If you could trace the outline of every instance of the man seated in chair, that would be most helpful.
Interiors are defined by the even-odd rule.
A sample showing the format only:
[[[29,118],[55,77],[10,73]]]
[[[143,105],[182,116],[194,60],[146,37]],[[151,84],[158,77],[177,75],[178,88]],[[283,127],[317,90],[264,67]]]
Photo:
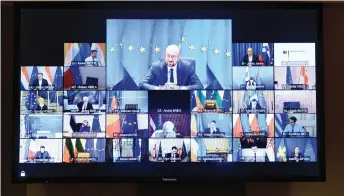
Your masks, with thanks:
[[[174,45],[171,45],[166,48],[165,57],[164,59],[157,61],[152,63],[152,65],[146,75],[139,84],[139,88],[145,90],[187,90],[198,90],[203,89],[203,85],[196,74],[191,62],[184,60],[180,59],[179,53],[180,51],[178,46]]]

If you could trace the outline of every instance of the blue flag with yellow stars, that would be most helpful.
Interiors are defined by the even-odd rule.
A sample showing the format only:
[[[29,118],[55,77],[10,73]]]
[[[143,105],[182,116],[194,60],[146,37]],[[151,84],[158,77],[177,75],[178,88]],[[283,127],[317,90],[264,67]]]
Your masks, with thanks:
[[[121,127],[123,135],[124,134],[130,134],[137,133],[138,126],[137,123],[137,114],[126,114],[124,115],[123,116],[122,123],[122,127]]]
[[[177,45],[180,49],[180,58],[185,57],[195,59],[195,72],[205,89],[232,89],[232,79],[228,76],[232,76],[232,59],[231,55],[232,43],[232,21],[229,19],[219,19],[215,20],[205,19],[161,19],[157,20],[151,19],[126,19],[128,20],[109,19],[107,22],[107,48],[110,52],[107,56],[107,71],[108,75],[107,80],[107,89],[122,89],[133,90],[138,89],[139,84],[148,71],[152,63],[164,58],[166,47],[170,45]]]
[[[101,128],[99,119],[99,115],[97,114],[95,114],[93,118],[92,127],[92,132],[101,132]]]

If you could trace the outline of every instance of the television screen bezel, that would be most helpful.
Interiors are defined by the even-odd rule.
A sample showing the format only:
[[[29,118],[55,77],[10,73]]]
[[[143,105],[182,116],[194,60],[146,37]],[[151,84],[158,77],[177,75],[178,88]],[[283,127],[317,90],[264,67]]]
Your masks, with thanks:
[[[13,141],[12,172],[12,181],[16,183],[31,183],[54,182],[60,183],[69,182],[82,182],[86,180],[90,182],[148,182],[171,181],[187,181],[192,182],[215,181],[243,182],[282,181],[326,181],[325,156],[325,126],[324,103],[323,46],[322,3],[290,3],[268,2],[197,2],[196,4],[193,2],[145,2],[141,1],[139,2],[44,2],[14,2],[15,29],[14,42],[16,47],[14,47],[14,63],[13,67],[14,71],[14,92],[13,97],[15,101],[13,105],[13,125],[14,129],[13,134]],[[93,176],[67,176],[52,178],[31,178],[21,179],[18,174],[19,158],[19,138],[20,112],[20,108],[18,104],[20,99],[20,49],[20,34],[25,32],[20,32],[21,17],[20,13],[22,9],[119,9],[177,9],[182,7],[184,9],[248,9],[252,8],[257,9],[314,9],[317,11],[318,31],[317,30],[318,39],[316,45],[316,75],[317,118],[317,139],[318,157],[317,166],[320,175],[312,176],[300,176],[278,175],[277,171],[275,175],[267,175],[262,170],[261,175],[236,177],[228,176],[210,176],[206,178],[201,178],[189,176],[167,176],[162,174],[157,176],[126,177],[126,176],[97,177]],[[275,164],[282,164],[289,167],[289,163],[255,163],[255,168],[259,170],[267,169]],[[80,169],[97,169],[98,164],[87,165],[83,164],[76,166]],[[234,165],[241,165],[248,168],[253,163],[230,163]],[[180,170],[180,166],[163,163],[169,167]],[[233,166],[229,166],[225,169],[229,169]]]

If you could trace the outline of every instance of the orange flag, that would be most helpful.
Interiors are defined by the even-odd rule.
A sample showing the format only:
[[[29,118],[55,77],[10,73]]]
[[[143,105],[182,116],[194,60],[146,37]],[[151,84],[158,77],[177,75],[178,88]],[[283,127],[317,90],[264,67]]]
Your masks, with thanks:
[[[111,123],[107,125],[106,130],[107,137],[113,138],[114,137],[118,137],[121,132],[120,119],[120,115],[116,114],[117,115],[108,115],[107,118],[107,122],[111,122]]]
[[[268,125],[268,137],[274,137],[274,117],[272,114],[272,117]]]
[[[113,96],[112,99],[111,108],[112,110],[117,109],[118,105],[117,104],[117,100],[115,96]]]
[[[64,145],[63,158],[63,162],[68,163],[72,162],[71,161],[70,159],[71,157],[68,150],[66,145]]]
[[[191,119],[191,136],[195,137],[196,135],[197,137],[197,120],[194,114],[193,116],[192,114]]]
[[[196,102],[196,106],[198,110],[198,111],[203,112],[204,110],[204,108],[198,96],[196,94],[195,96]]]
[[[261,65],[264,66],[265,66],[264,61],[261,55],[259,55],[259,57],[258,61],[263,64]]]
[[[259,123],[258,125],[257,115],[255,114],[253,114],[254,116],[252,121],[250,125],[251,131],[253,134],[258,134],[260,132]]]
[[[242,137],[243,135],[242,122],[241,124],[240,114],[238,114],[238,118],[233,129],[234,129],[233,132],[233,137]]]
[[[303,76],[304,80],[304,84],[308,84],[308,80],[307,69],[304,65],[303,67],[301,67],[300,71],[300,75]]]

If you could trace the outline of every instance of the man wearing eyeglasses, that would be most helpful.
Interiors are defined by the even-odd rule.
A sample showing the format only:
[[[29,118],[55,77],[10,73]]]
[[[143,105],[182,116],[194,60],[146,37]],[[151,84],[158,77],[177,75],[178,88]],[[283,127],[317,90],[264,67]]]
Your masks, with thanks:
[[[178,46],[174,45],[171,45],[166,48],[165,58],[158,62],[154,62],[144,78],[139,85],[139,89],[150,90],[198,90],[203,89],[203,85],[197,76],[194,69],[189,62],[181,60],[179,54],[180,51]]]

